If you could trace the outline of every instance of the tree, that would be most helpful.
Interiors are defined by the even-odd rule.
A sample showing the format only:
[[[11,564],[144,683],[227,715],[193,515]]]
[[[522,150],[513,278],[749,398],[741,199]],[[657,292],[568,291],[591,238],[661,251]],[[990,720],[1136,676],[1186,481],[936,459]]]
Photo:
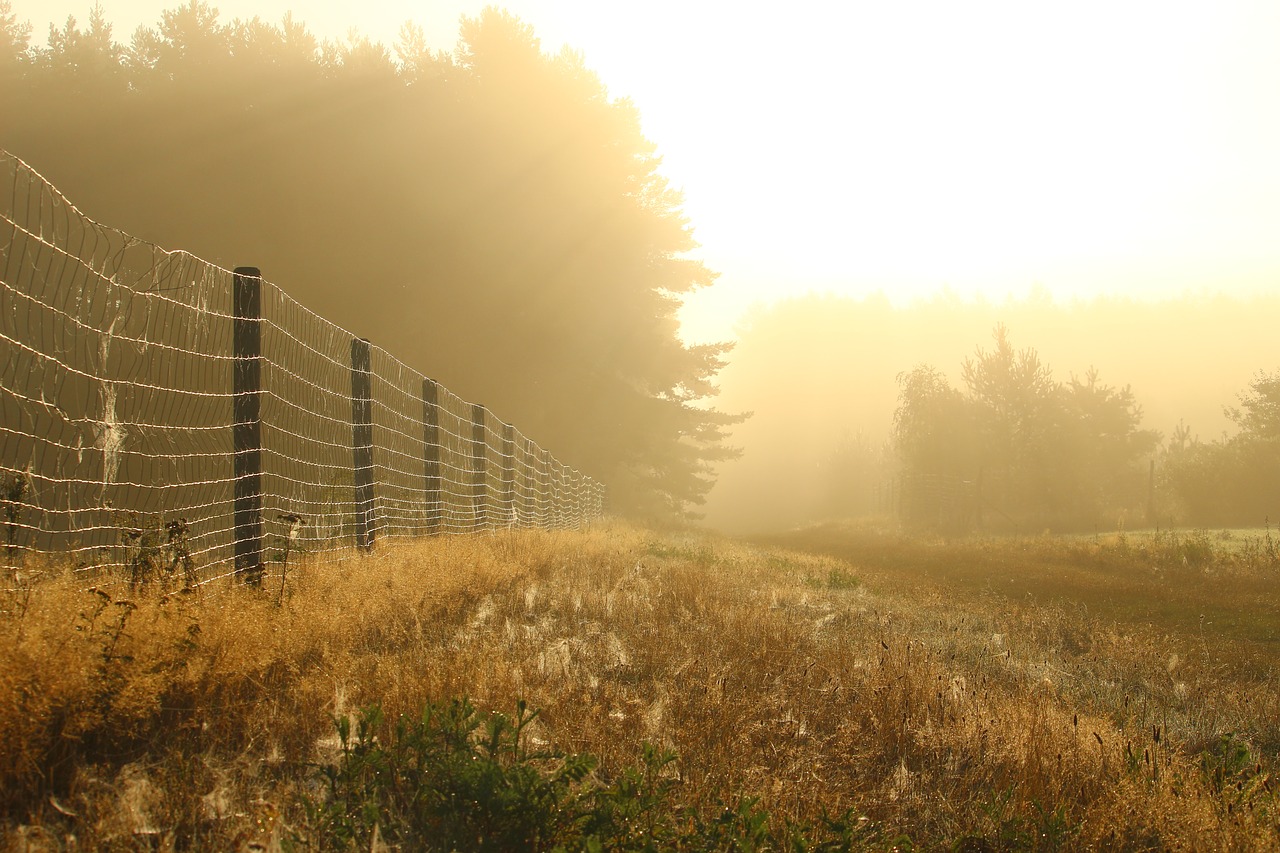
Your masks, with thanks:
[[[399,66],[400,77],[410,86],[436,81],[442,81],[453,66],[450,55],[431,50],[428,46],[424,30],[420,25],[410,21],[402,25],[394,50]]]
[[[96,2],[91,10],[87,29],[81,30],[74,16],[69,16],[61,30],[51,25],[45,49],[35,51],[33,60],[38,73],[43,73],[45,85],[60,88],[64,94],[97,99],[118,95],[123,91],[124,79],[121,66],[124,50],[113,38],[111,24],[107,22],[101,4]]]
[[[1280,371],[1273,372],[1259,371],[1250,386],[1250,390],[1239,395],[1240,406],[1236,407],[1224,407],[1225,414],[1238,426],[1245,437],[1255,439],[1280,438]]]
[[[44,70],[24,78],[42,97],[28,100],[17,120],[0,123],[0,144],[33,162],[94,217],[161,245],[180,247],[228,267],[252,263],[310,308],[374,342],[467,399],[480,401],[565,461],[609,485],[616,510],[659,516],[689,513],[709,490],[715,463],[731,456],[724,431],[740,419],[709,407],[728,346],[684,346],[676,314],[682,295],[712,283],[715,275],[689,254],[696,246],[679,197],[660,174],[657,147],[644,137],[634,103],[613,97],[574,51],[547,54],[530,25],[492,7],[464,21],[453,58],[427,50],[420,30],[405,27],[395,53],[354,33],[345,43],[320,45],[290,16],[278,27],[257,19],[221,24],[216,8],[195,0],[163,13],[157,28],[140,28],[116,65],[127,85],[92,106],[76,106],[65,82]]]
[[[1141,429],[1142,410],[1129,386],[1119,388],[1102,383],[1096,368],[1089,368],[1083,381],[1073,376],[1063,390],[1064,419],[1062,440],[1065,452],[1060,455],[1057,473],[1065,501],[1079,512],[1097,516],[1113,508],[1140,506],[1147,484],[1140,462],[1151,459],[1160,440],[1158,431]]]
[[[31,30],[30,23],[20,23],[12,9],[10,0],[0,0],[0,69],[9,69],[26,60]]]
[[[989,351],[978,348],[974,356],[963,362],[961,374],[971,399],[979,409],[979,421],[984,440],[982,464],[999,468],[1015,469],[1037,466],[1042,460],[1048,437],[1058,413],[1059,387],[1048,366],[1043,364],[1034,349],[1014,350],[1005,327],[1001,324],[993,330],[994,347]]]
[[[893,437],[895,447],[909,472],[964,476],[974,473],[978,463],[979,450],[974,408],[970,400],[953,388],[941,372],[929,365],[921,365],[909,372],[898,374],[899,403],[893,417]]]
[[[675,193],[661,174],[655,146],[642,135],[638,113],[628,100],[614,100],[574,52],[545,55],[531,27],[493,7],[463,21],[457,62],[468,75],[468,120],[481,129],[482,149],[471,153],[484,165],[474,179],[464,245],[498,244],[504,252],[487,252],[470,267],[484,298],[466,309],[488,317],[504,309],[523,319],[499,339],[485,340],[493,358],[529,377],[508,389],[476,376],[486,398],[502,392],[532,431],[557,446],[574,448],[580,466],[607,481],[617,505],[651,516],[683,511],[701,502],[710,485],[709,466],[731,454],[723,447],[724,429],[739,420],[701,405],[716,393],[712,378],[722,365],[728,346],[685,347],[678,339],[678,296],[712,283],[714,276],[703,264],[685,257],[696,245]]]
[[[31,30],[30,24],[24,22],[20,23],[13,12],[9,0],[0,0],[0,112],[11,116],[18,110],[16,94],[26,73],[26,67],[31,59],[28,47]]]
[[[227,64],[231,57],[231,28],[219,23],[219,10],[200,0],[190,0],[176,9],[163,11],[158,31],[160,37],[157,67],[161,73],[189,78],[202,77],[215,73]]]
[[[956,391],[936,369],[924,366],[899,376],[899,403],[894,418],[895,445],[908,475],[945,479],[951,483],[942,490],[953,504],[971,490],[974,503],[992,507],[998,516],[1008,520],[1076,526],[1092,524],[1118,510],[1143,507],[1145,480],[1137,477],[1140,459],[1153,451],[1160,438],[1156,432],[1140,429],[1142,413],[1130,388],[1117,388],[1102,383],[1096,370],[1090,369],[1083,380],[1072,377],[1068,385],[1058,382],[1033,348],[1015,349],[1004,326],[996,326],[992,350],[979,349],[961,365],[966,392]],[[962,508],[947,508],[949,522],[964,518]],[[923,516],[936,517],[931,506]]]
[[[1191,523],[1254,526],[1280,517],[1280,372],[1258,371],[1248,390],[1238,395],[1239,405],[1224,407],[1224,412],[1241,430],[1234,436],[1210,443],[1193,442],[1170,449],[1162,476],[1163,485],[1176,498],[1175,510]]]

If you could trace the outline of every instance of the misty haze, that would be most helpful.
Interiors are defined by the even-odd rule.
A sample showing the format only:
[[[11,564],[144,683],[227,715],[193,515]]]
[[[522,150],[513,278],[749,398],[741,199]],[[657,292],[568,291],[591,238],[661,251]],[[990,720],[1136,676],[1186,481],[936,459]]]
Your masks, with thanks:
[[[9,850],[1280,850],[1280,529],[1280,241],[1279,7],[1243,0],[1208,5],[951,3],[760,5],[526,0],[290,8],[277,0],[155,5],[139,0],[56,10],[37,0],[0,0],[0,713],[0,838]]]

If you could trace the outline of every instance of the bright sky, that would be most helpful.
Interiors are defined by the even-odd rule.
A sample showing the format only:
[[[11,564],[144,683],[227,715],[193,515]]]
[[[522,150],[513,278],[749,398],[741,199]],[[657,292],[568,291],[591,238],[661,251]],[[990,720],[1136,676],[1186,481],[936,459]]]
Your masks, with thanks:
[[[615,96],[632,96],[676,186],[682,187],[704,260],[722,274],[720,283],[690,301],[683,316],[690,340],[722,339],[749,305],[815,289],[861,295],[881,290],[899,302],[947,288],[997,299],[1038,286],[1061,298],[1107,292],[1151,296],[1203,289],[1242,293],[1280,287],[1280,5],[1274,0],[999,2],[988,0],[804,0],[768,5],[728,0],[510,0],[501,4],[533,26],[549,50],[566,43],[582,51]],[[301,2],[294,0],[221,0],[222,19],[257,16],[277,22],[289,8],[320,37],[338,38],[351,27],[390,45],[402,21],[416,20],[436,47],[453,48],[459,14],[477,14],[484,0]],[[179,0],[103,0],[120,40]],[[11,0],[15,13],[32,23],[41,43],[58,0]],[[87,19],[88,3],[59,12]]]

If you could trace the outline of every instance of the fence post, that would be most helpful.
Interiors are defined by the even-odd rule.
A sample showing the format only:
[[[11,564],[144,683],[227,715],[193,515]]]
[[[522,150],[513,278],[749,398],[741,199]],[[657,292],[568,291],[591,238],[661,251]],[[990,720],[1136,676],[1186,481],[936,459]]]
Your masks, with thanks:
[[[537,506],[537,517],[539,526],[548,529],[550,528],[550,503],[549,470],[546,451],[539,446],[535,455],[534,483],[535,483]]]
[[[481,404],[472,404],[472,475],[473,511],[477,526],[483,529],[487,526],[486,495],[487,456],[486,451],[487,444],[485,432],[485,407]]]
[[[373,459],[371,378],[371,345],[368,339],[353,338],[351,342],[351,376],[353,467],[355,510],[355,535],[357,548],[368,551],[372,548],[376,534],[374,512]]]
[[[559,470],[561,501],[564,509],[563,516],[565,529],[571,529],[576,526],[575,511],[573,492],[572,469],[562,464]]]
[[[539,455],[539,476],[542,525],[548,530],[553,529],[554,495],[553,491],[550,454],[543,448]]]
[[[562,529],[571,529],[573,525],[573,512],[571,492],[570,469],[561,464],[556,466],[557,490],[557,501],[559,509],[559,516]]]
[[[261,271],[254,267],[237,267],[233,275],[233,476],[234,570],[246,583],[257,585],[261,583],[263,572],[263,530],[261,474]]]
[[[581,496],[579,491],[581,483],[580,474],[576,469],[567,469],[568,499],[571,510],[571,519],[574,527],[581,529],[584,525],[585,520],[583,516]]]
[[[561,529],[565,526],[563,511],[563,471],[560,462],[551,457],[549,463],[550,509],[553,529]]]
[[[501,482],[501,503],[505,517],[503,520],[506,527],[519,527],[515,493],[516,457],[515,452],[514,425],[504,423],[502,430],[502,440],[501,453],[502,457]]]
[[[586,510],[586,475],[577,469],[573,469],[573,504],[577,512],[577,526],[581,529],[588,525],[591,517]]]
[[[437,535],[440,531],[443,519],[443,507],[441,501],[441,450],[439,438],[439,411],[438,386],[436,382],[428,378],[423,378],[422,385],[424,460],[424,503],[427,515],[426,532],[430,535]]]
[[[560,520],[559,513],[559,493],[557,477],[558,463],[549,451],[546,454],[546,471],[545,469],[547,523],[548,529],[558,529]]]
[[[515,469],[515,498],[521,527],[527,527],[532,525],[531,505],[529,440],[521,433],[514,449],[513,461]]]
[[[522,498],[523,516],[527,526],[537,527],[536,458],[533,451],[534,445],[529,438],[522,436],[521,443],[524,461],[521,478],[522,484]]]

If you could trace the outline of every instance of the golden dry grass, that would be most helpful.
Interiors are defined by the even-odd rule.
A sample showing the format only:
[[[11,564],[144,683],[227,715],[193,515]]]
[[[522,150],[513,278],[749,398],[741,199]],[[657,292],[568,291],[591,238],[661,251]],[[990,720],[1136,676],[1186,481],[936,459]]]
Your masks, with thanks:
[[[273,593],[236,589],[209,600],[144,595],[125,607],[56,579],[37,586],[24,616],[0,622],[0,776],[8,845],[14,849],[103,848],[249,849],[252,843],[273,847],[303,822],[299,794],[316,791],[308,764],[333,754],[332,717],[377,702],[389,717],[418,713],[426,702],[467,695],[481,707],[510,710],[518,696],[543,711],[531,736],[571,752],[594,753],[602,778],[634,762],[645,740],[674,748],[681,802],[709,810],[740,796],[757,797],[774,818],[811,820],[849,810],[864,819],[854,840],[866,849],[1280,849],[1275,783],[1280,705],[1274,671],[1207,629],[1200,636],[1096,613],[1064,599],[1032,601],[991,594],[927,570],[914,579],[867,540],[839,558],[615,525],[580,533],[519,532],[382,547],[374,556],[297,569],[295,587],[278,610]],[[1024,568],[1075,564],[1049,559],[1066,545],[981,545],[1006,562],[1021,553]],[[939,544],[921,562],[973,559],[967,545]]]

